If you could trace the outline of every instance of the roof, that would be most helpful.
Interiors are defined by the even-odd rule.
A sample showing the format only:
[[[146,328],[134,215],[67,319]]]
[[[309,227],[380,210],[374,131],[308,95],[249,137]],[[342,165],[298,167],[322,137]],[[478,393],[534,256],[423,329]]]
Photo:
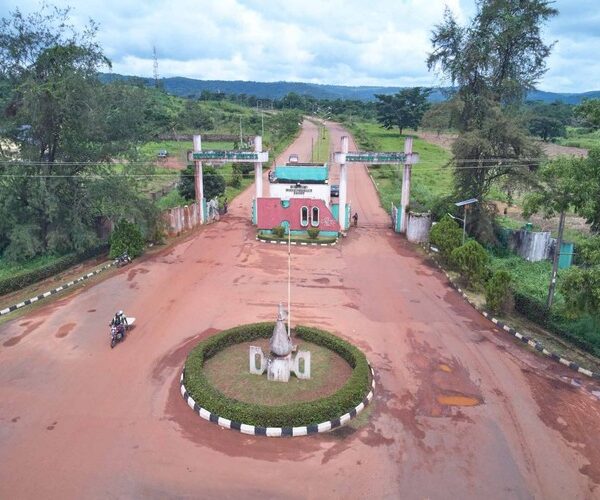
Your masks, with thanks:
[[[313,166],[275,166],[275,176],[278,181],[323,183],[327,181],[329,172],[327,165]]]

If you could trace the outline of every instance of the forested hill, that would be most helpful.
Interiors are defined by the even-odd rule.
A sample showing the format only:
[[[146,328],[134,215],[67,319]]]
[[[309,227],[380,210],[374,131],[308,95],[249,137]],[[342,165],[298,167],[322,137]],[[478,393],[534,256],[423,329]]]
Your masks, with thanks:
[[[307,95],[320,99],[347,99],[367,101],[374,100],[374,94],[392,94],[398,91],[400,87],[354,86],[328,85],[298,82],[264,82],[242,81],[202,80],[180,77],[173,77],[160,80],[166,91],[177,96],[198,96],[205,90],[212,92],[223,92],[227,94],[245,94],[267,99],[280,99],[289,93],[294,92],[301,95]],[[583,98],[600,98],[600,91],[594,91],[583,93],[556,93],[536,90],[529,92],[528,99],[549,102],[559,101],[571,104],[579,104]],[[119,79],[138,79],[138,77],[133,77],[114,74],[102,74],[101,79],[106,82]],[[431,94],[430,99],[436,102],[444,99],[444,92],[439,89]],[[148,85],[155,84],[152,78],[139,78],[140,81]]]

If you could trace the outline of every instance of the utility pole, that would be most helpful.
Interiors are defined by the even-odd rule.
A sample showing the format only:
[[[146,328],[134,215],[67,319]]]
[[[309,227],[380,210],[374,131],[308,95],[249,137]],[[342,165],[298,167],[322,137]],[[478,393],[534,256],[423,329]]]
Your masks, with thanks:
[[[240,115],[240,139],[239,146],[241,150],[243,147],[243,141],[242,124],[242,118]]]
[[[158,60],[157,55],[156,46],[153,46],[153,74],[154,78],[155,88],[159,88],[159,83],[158,64]]]
[[[565,219],[565,210],[562,210],[560,216],[558,233],[556,245],[553,258],[553,264],[551,280],[549,287],[548,295],[546,304],[549,309],[552,307],[555,290],[556,286],[557,274],[558,267],[562,244],[563,238],[564,227]]]

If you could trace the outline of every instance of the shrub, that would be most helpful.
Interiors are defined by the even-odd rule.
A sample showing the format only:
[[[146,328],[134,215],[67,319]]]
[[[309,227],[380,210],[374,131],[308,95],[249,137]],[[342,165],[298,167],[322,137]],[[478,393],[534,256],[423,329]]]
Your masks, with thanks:
[[[565,302],[565,313],[567,317],[574,318],[586,313],[591,315],[600,317],[600,264],[586,269],[576,267],[572,267],[562,273],[559,286]]]
[[[131,258],[137,257],[143,253],[144,245],[144,240],[140,230],[136,225],[125,220],[120,220],[110,238],[110,248],[109,257],[114,258],[125,252],[127,252]]]
[[[240,168],[237,163],[233,165],[231,180],[230,178],[229,185],[232,187],[236,188],[240,188],[242,184],[242,172]]]
[[[318,228],[314,228],[310,227],[312,228],[308,228],[307,232],[309,237],[312,239],[317,239],[318,235],[319,235],[320,231]]]
[[[277,226],[272,229],[272,233],[277,237],[279,238],[283,238],[285,234],[285,229],[283,226],[279,225],[280,226]]]
[[[451,254],[451,261],[459,271],[465,280],[468,287],[483,284],[489,272],[487,266],[489,264],[490,258],[486,250],[480,244],[472,239],[463,245],[453,250]]]
[[[203,372],[204,362],[226,347],[246,341],[270,337],[274,326],[273,322],[243,325],[225,331],[211,337],[197,345],[189,355],[185,365],[184,383],[188,392],[198,405],[222,417],[246,424],[264,427],[273,426],[289,427],[315,424],[336,418],[349,411],[362,401],[369,389],[370,373],[366,358],[362,352],[342,339],[319,329],[299,326],[294,330],[297,337],[332,350],[342,357],[352,368],[352,373],[344,386],[334,394],[317,400],[277,406],[258,405],[228,398],[210,384]]]
[[[453,250],[459,247],[462,241],[462,231],[458,225],[450,216],[446,215],[436,224],[432,228],[430,234],[430,243],[438,248],[441,256],[445,261],[448,261]]]
[[[485,286],[485,291],[486,305],[490,311],[496,313],[507,310],[510,302],[511,294],[510,284],[511,282],[511,275],[507,271],[502,270],[498,271],[495,271],[492,276],[487,282]]]

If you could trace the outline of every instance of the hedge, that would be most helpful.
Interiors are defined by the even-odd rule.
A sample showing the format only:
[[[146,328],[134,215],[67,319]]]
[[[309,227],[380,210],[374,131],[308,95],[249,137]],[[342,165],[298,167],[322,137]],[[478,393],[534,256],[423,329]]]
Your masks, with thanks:
[[[307,237],[291,236],[291,242],[304,243],[310,243],[329,244],[337,242],[337,237],[320,237],[315,239]],[[261,233],[257,236],[261,239],[267,241],[283,241],[287,243],[288,239],[287,236],[280,238],[272,234],[265,233]]]
[[[219,416],[245,424],[263,427],[290,427],[316,424],[340,417],[362,402],[370,387],[370,370],[365,356],[360,350],[340,338],[317,328],[298,326],[294,329],[296,337],[330,349],[342,357],[353,369],[351,375],[343,387],[334,394],[314,401],[274,406],[254,404],[227,397],[211,385],[203,371],[204,362],[228,346],[261,338],[271,337],[275,322],[243,325],[230,329],[213,336],[197,345],[190,353],[185,364],[184,383],[188,393],[198,405]]]
[[[0,280],[0,295],[7,294],[20,289],[47,278],[87,259],[100,255],[108,250],[108,246],[104,244],[79,253],[69,254],[62,257],[51,263],[37,269],[26,271],[10,277]]]

